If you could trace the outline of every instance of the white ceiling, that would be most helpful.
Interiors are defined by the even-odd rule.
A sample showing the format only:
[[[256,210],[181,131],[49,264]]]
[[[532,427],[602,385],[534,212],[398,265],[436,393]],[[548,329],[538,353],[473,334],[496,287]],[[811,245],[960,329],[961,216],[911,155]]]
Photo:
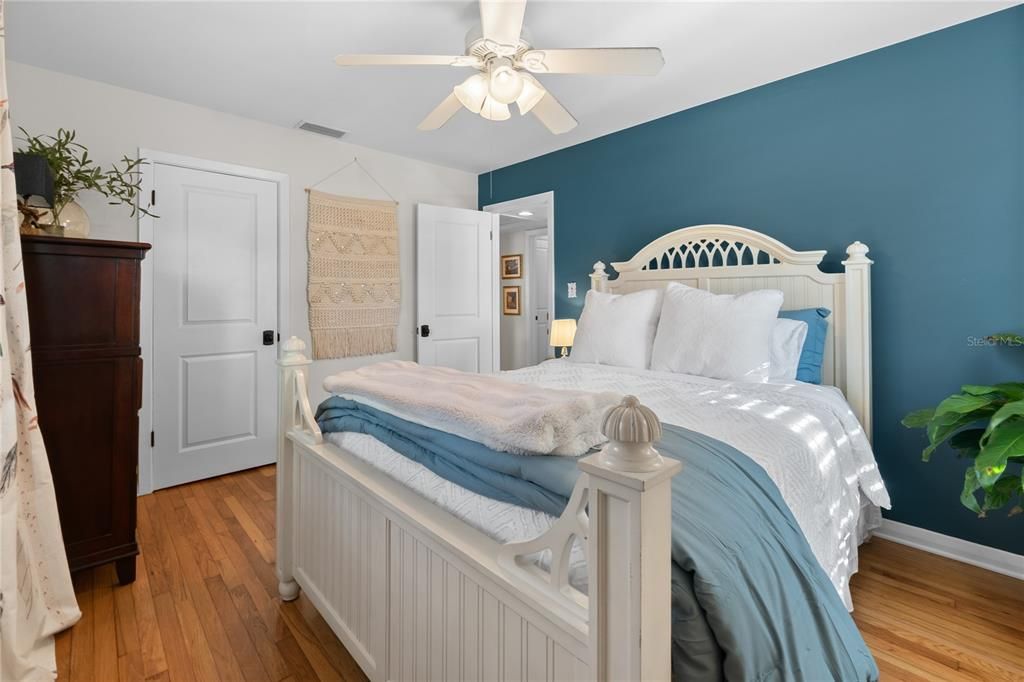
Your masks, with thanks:
[[[493,123],[463,111],[438,132],[417,132],[416,125],[469,71],[451,67],[371,67],[342,69],[332,64],[335,54],[367,52],[462,54],[465,33],[479,18],[473,1],[303,3],[299,2],[46,2],[22,0],[7,3],[7,58],[292,128],[301,119],[349,131],[346,141],[475,172],[498,168],[779,79],[1012,6],[1017,2],[583,2],[530,1],[525,22],[536,47],[659,46],[667,66],[655,77],[551,75],[541,79],[581,123],[572,133],[553,137],[531,116]]]

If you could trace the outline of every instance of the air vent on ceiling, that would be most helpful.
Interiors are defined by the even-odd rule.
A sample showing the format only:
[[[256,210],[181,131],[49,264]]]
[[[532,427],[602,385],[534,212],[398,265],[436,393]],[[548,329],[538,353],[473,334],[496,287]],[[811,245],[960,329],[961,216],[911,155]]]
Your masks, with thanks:
[[[304,121],[299,121],[296,127],[299,129],[337,139],[343,137],[347,132],[321,125]]]

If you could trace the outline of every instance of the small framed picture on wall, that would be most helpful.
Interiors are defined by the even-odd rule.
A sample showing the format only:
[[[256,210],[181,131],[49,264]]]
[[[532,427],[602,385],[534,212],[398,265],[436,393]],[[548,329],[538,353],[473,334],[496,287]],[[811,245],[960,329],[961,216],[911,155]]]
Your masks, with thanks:
[[[501,267],[502,279],[517,279],[523,276],[522,272],[523,258],[522,254],[501,256]]]
[[[521,315],[521,304],[520,300],[521,286],[504,286],[502,299],[503,303],[503,313],[506,315]]]

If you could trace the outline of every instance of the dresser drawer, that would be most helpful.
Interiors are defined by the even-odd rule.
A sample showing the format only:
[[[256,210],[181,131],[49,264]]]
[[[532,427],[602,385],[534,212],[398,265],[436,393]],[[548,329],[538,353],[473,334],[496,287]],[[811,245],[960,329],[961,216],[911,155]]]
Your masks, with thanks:
[[[30,249],[24,263],[34,353],[48,356],[54,352],[96,349],[123,350],[137,354],[139,342],[139,298],[140,260],[131,253],[119,254],[115,257],[98,255],[82,255],[81,248],[69,252],[60,245],[45,244],[42,248]]]

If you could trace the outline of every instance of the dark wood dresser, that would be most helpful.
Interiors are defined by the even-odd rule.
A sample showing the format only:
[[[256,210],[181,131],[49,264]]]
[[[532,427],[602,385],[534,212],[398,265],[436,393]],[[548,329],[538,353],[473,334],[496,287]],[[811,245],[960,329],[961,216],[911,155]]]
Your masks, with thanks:
[[[22,236],[22,244],[39,423],[51,465],[63,535],[71,571],[114,561],[121,584],[135,580],[138,441],[138,414],[142,398],[142,363],[139,341],[140,273],[148,244],[39,236]]]

